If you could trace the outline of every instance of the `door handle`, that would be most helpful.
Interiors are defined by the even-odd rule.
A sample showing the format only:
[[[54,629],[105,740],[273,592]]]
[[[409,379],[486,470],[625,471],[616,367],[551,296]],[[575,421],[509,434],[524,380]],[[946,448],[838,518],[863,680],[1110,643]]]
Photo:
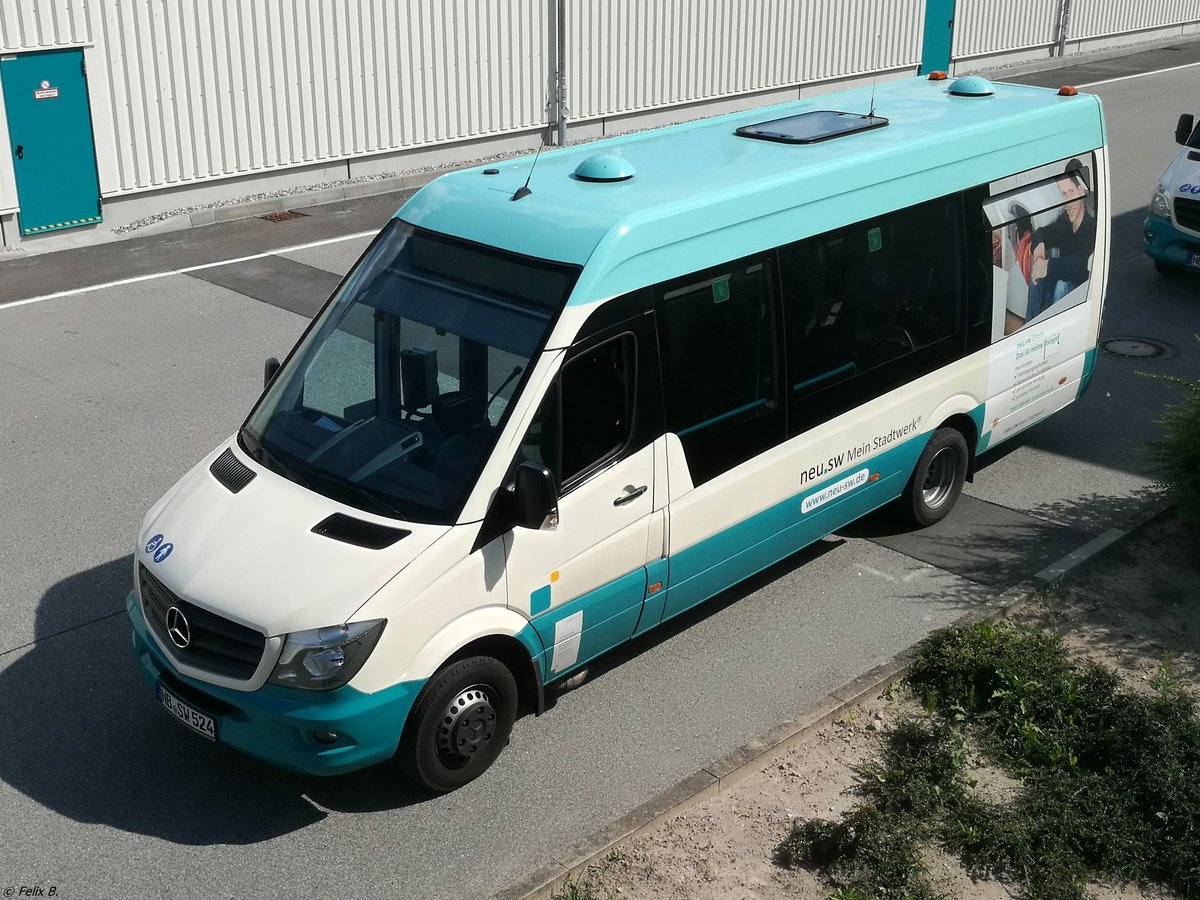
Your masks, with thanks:
[[[613,506],[622,506],[627,504],[639,497],[647,491],[648,486],[644,485],[636,488],[632,485],[628,485],[623,489],[627,492],[613,501]]]
[[[23,159],[23,145],[19,144],[16,147],[16,156],[18,160]]]

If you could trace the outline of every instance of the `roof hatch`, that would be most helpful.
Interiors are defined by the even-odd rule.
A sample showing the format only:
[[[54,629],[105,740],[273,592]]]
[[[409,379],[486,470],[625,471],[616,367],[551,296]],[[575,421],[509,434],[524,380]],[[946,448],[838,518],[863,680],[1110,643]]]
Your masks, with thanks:
[[[888,125],[888,119],[870,114],[849,113],[830,110],[818,110],[740,127],[734,132],[740,136],[778,142],[808,144],[835,138]]]
[[[630,179],[636,174],[636,170],[628,160],[613,154],[599,154],[586,158],[575,169],[572,176],[576,179],[587,182],[608,183],[625,181]]]

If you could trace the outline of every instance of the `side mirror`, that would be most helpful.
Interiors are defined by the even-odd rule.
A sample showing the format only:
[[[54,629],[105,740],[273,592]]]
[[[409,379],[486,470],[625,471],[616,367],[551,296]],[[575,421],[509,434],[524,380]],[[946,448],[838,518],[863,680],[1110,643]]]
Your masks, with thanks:
[[[269,357],[264,364],[264,389],[269,386],[272,380],[279,369],[281,364],[279,360],[274,357]]]
[[[515,524],[521,527],[539,530],[548,519],[551,529],[558,525],[557,493],[552,473],[544,466],[531,462],[524,462],[517,468],[515,491]]]
[[[1192,133],[1194,126],[1194,118],[1192,114],[1182,114],[1179,118],[1175,133],[1175,139],[1177,144],[1183,145],[1187,144],[1188,140]]]

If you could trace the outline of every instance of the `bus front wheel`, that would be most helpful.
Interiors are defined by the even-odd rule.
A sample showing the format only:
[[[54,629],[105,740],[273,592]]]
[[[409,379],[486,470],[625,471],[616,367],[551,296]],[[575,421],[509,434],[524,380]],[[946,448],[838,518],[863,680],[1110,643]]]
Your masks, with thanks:
[[[919,459],[901,498],[901,508],[906,518],[916,525],[923,527],[935,524],[947,516],[961,494],[968,465],[968,447],[964,436],[956,428],[944,427],[934,432]]]
[[[492,764],[506,745],[516,716],[518,692],[514,677],[503,663],[488,656],[475,656],[453,662],[433,675],[418,700],[400,743],[397,762],[411,780],[437,793],[450,792],[478,777]]]

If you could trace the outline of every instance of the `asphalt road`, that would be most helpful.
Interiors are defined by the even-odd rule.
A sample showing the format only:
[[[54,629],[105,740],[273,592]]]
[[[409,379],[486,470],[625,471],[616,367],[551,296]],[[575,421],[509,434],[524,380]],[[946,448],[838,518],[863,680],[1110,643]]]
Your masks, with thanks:
[[[1114,250],[1103,337],[1157,338],[1178,351],[1167,358],[1132,362],[1101,356],[1091,390],[1081,401],[988,459],[950,520],[922,533],[904,533],[879,515],[858,523],[608,658],[588,684],[561,697],[543,717],[522,719],[500,763],[483,778],[447,798],[419,796],[384,768],[328,780],[292,776],[197,739],[158,710],[130,664],[123,600],[131,581],[131,541],[143,513],[198,458],[238,426],[259,390],[263,357],[285,353],[306,323],[314,292],[327,291],[366,244],[363,238],[0,310],[0,535],[0,886],[55,886],[59,897],[442,897],[492,894],[659,791],[800,711],[817,698],[1107,529],[1139,520],[1147,508],[1151,476],[1140,449],[1173,389],[1136,371],[1200,377],[1200,279],[1161,279],[1140,250],[1140,223],[1157,174],[1174,150],[1173,127],[1200,69],[1187,69],[1098,85],[1107,107],[1112,159]],[[308,218],[272,225],[257,220],[0,264],[0,303],[80,284],[165,271],[379,227],[395,197],[314,209]],[[1059,70],[1052,83],[1128,75],[1133,61],[1100,72]]]

